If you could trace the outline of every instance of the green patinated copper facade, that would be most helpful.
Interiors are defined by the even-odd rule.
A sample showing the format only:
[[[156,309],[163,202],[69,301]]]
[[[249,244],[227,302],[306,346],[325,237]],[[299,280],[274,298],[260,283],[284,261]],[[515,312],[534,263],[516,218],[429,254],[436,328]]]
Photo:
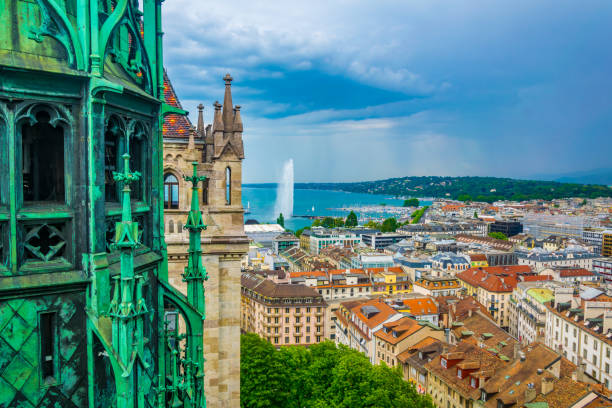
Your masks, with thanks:
[[[188,286],[187,298],[169,285],[163,226],[162,133],[163,116],[171,113],[186,114],[164,103],[161,16],[161,0],[63,0],[0,0],[0,408],[17,407],[204,407],[203,321],[205,272],[201,260],[200,235],[204,228],[197,199],[199,177],[194,170],[192,208],[185,226],[190,232],[189,264],[183,276]]]

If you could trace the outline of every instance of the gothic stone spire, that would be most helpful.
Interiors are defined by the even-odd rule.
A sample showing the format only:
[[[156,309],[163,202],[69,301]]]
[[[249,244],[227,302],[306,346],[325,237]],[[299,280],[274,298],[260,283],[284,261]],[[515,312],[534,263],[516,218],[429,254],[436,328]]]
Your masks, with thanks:
[[[224,78],[225,84],[225,92],[223,106],[223,112],[222,114],[225,132],[231,132],[232,130],[234,120],[234,116],[232,100],[231,89],[231,82],[233,79],[228,72]]]

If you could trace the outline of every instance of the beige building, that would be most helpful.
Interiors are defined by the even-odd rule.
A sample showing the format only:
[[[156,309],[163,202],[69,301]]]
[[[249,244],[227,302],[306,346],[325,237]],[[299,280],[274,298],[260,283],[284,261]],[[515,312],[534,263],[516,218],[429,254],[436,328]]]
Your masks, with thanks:
[[[322,297],[316,290],[301,284],[280,284],[253,273],[243,273],[241,279],[241,331],[255,333],[277,347],[293,345],[309,345],[325,341],[325,317],[327,305]]]
[[[248,251],[248,241],[244,232],[243,211],[241,199],[242,161],[244,157],[242,138],[243,127],[240,114],[240,107],[232,105],[231,84],[232,79],[228,73],[225,77],[225,92],[223,105],[215,102],[214,123],[204,127],[203,108],[200,104],[196,130],[187,117],[171,114],[165,118],[163,147],[164,155],[164,215],[170,283],[186,294],[186,285],[181,278],[187,263],[188,233],[184,229],[191,201],[191,185],[183,179],[193,173],[192,162],[197,161],[197,173],[206,177],[200,191],[200,206],[207,229],[202,234],[202,259],[209,278],[205,283],[206,309],[206,319],[204,325],[205,382],[208,405],[212,407],[240,407],[240,286],[241,260]],[[166,74],[165,76],[165,100],[169,104],[181,110],[181,106]]]

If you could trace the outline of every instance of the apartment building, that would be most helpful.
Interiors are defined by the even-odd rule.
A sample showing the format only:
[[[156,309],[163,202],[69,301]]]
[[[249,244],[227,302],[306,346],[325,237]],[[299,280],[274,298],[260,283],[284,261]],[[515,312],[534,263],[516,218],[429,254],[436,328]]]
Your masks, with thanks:
[[[300,345],[309,345],[321,342],[325,339],[325,319],[327,304],[321,295],[312,288],[299,284],[279,284],[252,273],[243,273],[241,277],[241,331],[256,333],[275,346]]]
[[[545,335],[545,344],[560,353],[574,364],[583,365],[585,373],[609,389],[612,383],[612,301],[586,301],[574,296],[572,289],[561,289],[555,291],[555,298],[553,303],[547,304]]]
[[[495,374],[495,370],[503,366],[507,362],[496,355],[474,344],[461,342],[447,350],[443,350],[441,354],[425,365],[428,372],[427,391],[436,406],[441,408],[458,407],[473,408],[475,403],[481,396],[481,387]]]
[[[520,341],[527,344],[538,341],[543,342],[545,337],[546,315],[546,304],[554,299],[554,289],[563,285],[553,281],[554,282],[519,282],[510,297],[509,306],[509,325],[508,329],[509,333]]]
[[[594,391],[602,389],[592,384],[580,374],[580,369],[551,349],[539,343],[529,345],[521,349],[516,344],[514,355],[509,357],[498,353],[495,348],[488,349],[475,343],[461,342],[442,353],[424,366],[428,371],[428,391],[437,407],[495,408],[530,407],[580,408],[606,406],[610,400]]]
[[[341,303],[340,307],[334,312],[336,316],[336,334],[335,343],[342,344],[361,352],[368,357],[373,365],[375,361],[375,343],[373,340],[374,333],[382,328],[383,324],[392,322],[401,319],[403,315],[397,312],[390,306],[380,299],[374,299],[370,300],[362,300],[350,301]]]
[[[469,257],[463,255],[459,255],[449,252],[442,252],[444,253],[439,253],[431,257],[432,267],[438,269],[445,270],[452,274],[458,271],[466,270],[471,267],[471,263]]]
[[[577,284],[585,282],[594,282],[600,279],[595,273],[581,267],[554,267],[552,268],[547,268],[541,271],[539,275],[545,275],[549,276],[556,281],[568,284]]]
[[[410,317],[401,317],[403,318],[390,322],[384,323],[381,329],[374,333],[376,354],[374,360],[376,364],[386,363],[389,366],[394,367],[401,364],[398,359],[398,355],[408,350],[409,347],[427,338],[433,338],[439,340],[444,340],[444,330],[428,322],[422,321],[418,321]]]
[[[606,258],[598,258],[593,260],[593,271],[601,277],[605,283],[612,283],[612,260],[611,256]]]
[[[435,298],[441,296],[455,296],[459,295],[461,288],[458,279],[441,271],[427,271],[427,273],[421,273],[419,278],[416,279],[413,285],[414,292],[433,297]]]
[[[424,365],[441,354],[443,349],[446,344],[444,342],[432,337],[426,337],[426,338],[411,346],[406,350],[398,355],[397,359],[402,368],[403,379],[414,384],[416,391],[420,394],[426,394],[428,387],[428,372]]]
[[[612,231],[608,230],[603,234],[602,239],[602,244],[601,255],[605,257],[612,257]]]
[[[518,283],[522,281],[531,281],[550,280],[549,276],[539,276],[532,272],[530,267],[526,266],[505,266],[501,267],[472,268],[457,274],[460,284],[465,288],[468,295],[474,296],[479,303],[481,303],[492,316],[499,326],[506,329],[509,327],[509,304],[512,292]]]
[[[373,295],[391,295],[409,293],[412,291],[413,286],[408,273],[404,272],[402,268],[396,267],[394,268],[388,268],[366,269],[369,273],[371,277],[373,286],[372,291]]]
[[[390,305],[403,314],[411,316],[420,321],[426,321],[438,326],[439,318],[439,311],[438,304],[431,298],[423,295],[413,294],[410,297],[391,300]]]
[[[545,268],[558,267],[573,267],[584,268],[588,270],[592,270],[593,264],[593,260],[599,256],[590,252],[578,249],[568,249],[552,252],[534,249],[534,250],[527,252],[522,251],[517,253],[517,260],[519,265],[529,265],[535,270],[540,270]]]
[[[382,249],[388,246],[399,242],[411,236],[403,233],[375,233],[373,234],[364,234],[360,237],[363,244],[374,249]]]
[[[320,227],[314,227],[309,231],[307,230],[303,232],[300,238],[300,246],[305,250],[315,255],[318,255],[322,249],[331,246],[338,246],[347,248],[356,246],[362,242],[362,235],[358,234],[349,230],[337,229],[328,229]],[[308,239],[308,243],[301,244]],[[305,239],[301,239],[303,235]]]

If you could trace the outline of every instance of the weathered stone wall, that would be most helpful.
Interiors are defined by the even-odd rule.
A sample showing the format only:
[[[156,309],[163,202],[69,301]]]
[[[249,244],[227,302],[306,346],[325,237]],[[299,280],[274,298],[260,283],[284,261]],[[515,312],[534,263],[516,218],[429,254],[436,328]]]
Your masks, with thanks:
[[[231,153],[211,163],[198,164],[198,173],[209,177],[208,205],[202,205],[204,223],[208,226],[202,235],[202,260],[209,279],[205,283],[206,309],[206,319],[204,323],[205,385],[208,407],[240,407],[240,286],[241,260],[248,250],[248,241],[244,233],[241,191],[241,161]],[[164,172],[171,172],[179,178],[179,210],[165,210],[165,224],[167,232],[169,220],[173,221],[175,234],[165,233],[168,252],[169,282],[186,295],[186,285],[181,276],[187,263],[188,235],[186,231],[177,231],[177,224],[185,225],[191,199],[190,186],[181,178],[192,171],[191,161],[201,161],[203,145],[195,144],[195,149],[189,149],[187,144],[164,142]],[[226,193],[225,170],[228,166],[231,170],[231,205],[226,204]]]

